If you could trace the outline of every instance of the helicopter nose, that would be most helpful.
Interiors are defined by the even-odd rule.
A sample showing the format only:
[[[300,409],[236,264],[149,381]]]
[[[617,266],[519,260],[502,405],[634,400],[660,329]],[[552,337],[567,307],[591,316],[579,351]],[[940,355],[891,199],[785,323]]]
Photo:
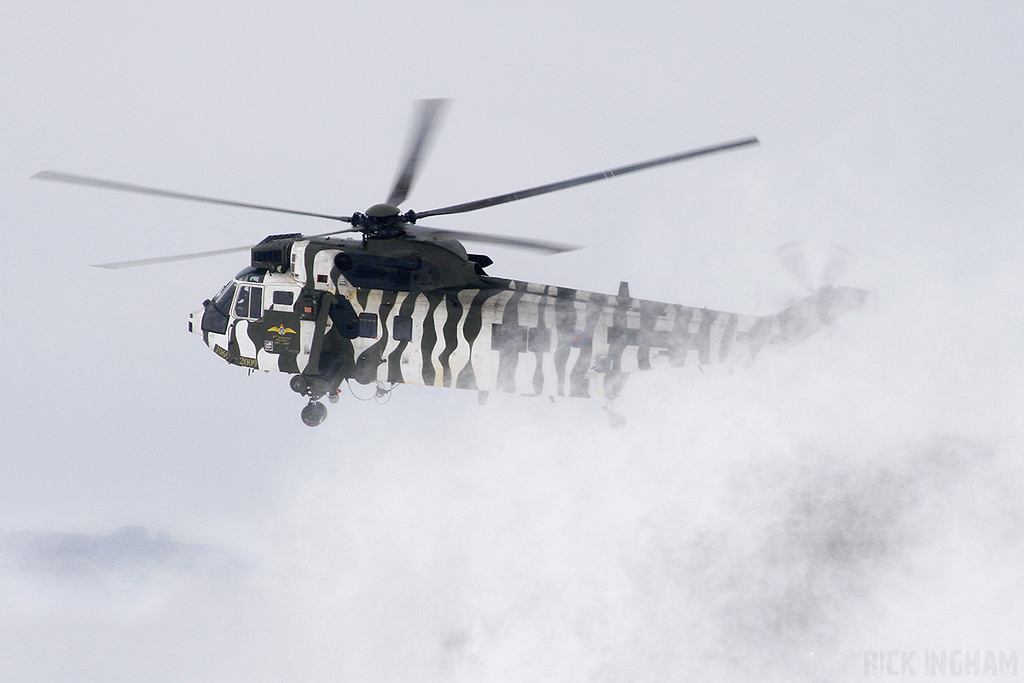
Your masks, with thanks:
[[[194,333],[201,336],[202,332],[201,333],[200,323],[204,310],[191,312],[189,315],[188,324],[189,332]]]

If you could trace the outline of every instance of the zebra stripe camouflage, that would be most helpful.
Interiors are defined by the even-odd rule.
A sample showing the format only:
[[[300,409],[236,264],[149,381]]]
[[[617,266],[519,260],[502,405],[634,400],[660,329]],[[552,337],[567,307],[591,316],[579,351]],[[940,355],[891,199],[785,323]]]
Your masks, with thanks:
[[[633,298],[624,284],[616,296],[486,276],[478,262],[449,245],[391,240],[355,242],[309,241],[287,236],[267,239],[254,252],[253,265],[240,273],[190,318],[190,328],[225,361],[245,368],[293,374],[292,389],[313,399],[336,394],[342,381],[397,383],[521,394],[615,399],[630,373],[655,368],[750,363],[767,347],[799,342],[844,313],[862,306],[869,292],[862,289],[827,286],[775,315],[753,316]],[[268,263],[255,257],[282,245],[274,254],[280,262]]]
[[[846,310],[861,305],[864,290],[827,287],[778,314],[759,317],[510,280],[507,289],[466,289],[459,291],[414,293],[377,290],[353,290],[348,297],[363,320],[372,320],[375,335],[354,339],[351,362],[357,379],[535,395],[614,398],[629,372],[672,366],[748,363],[766,346],[795,343],[809,336]],[[395,327],[411,323],[408,333],[396,336]]]

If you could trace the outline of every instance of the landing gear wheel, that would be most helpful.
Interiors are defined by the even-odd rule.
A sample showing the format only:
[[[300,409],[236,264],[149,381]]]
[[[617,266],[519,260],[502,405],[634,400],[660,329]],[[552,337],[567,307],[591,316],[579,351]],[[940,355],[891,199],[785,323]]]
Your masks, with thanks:
[[[311,427],[315,427],[319,425],[326,419],[328,411],[326,407],[321,403],[315,401],[311,401],[301,410],[301,418],[304,424]]]
[[[291,389],[295,392],[301,395],[305,395],[308,393],[310,386],[306,378],[299,374],[295,374],[291,379],[289,383]]]

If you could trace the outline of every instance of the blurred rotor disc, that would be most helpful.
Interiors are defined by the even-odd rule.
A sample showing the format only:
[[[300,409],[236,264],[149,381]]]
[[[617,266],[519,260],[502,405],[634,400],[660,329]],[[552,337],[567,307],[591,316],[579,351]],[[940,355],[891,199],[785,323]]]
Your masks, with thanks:
[[[834,242],[817,242],[806,240],[794,240],[782,245],[774,252],[775,266],[772,278],[773,299],[777,305],[788,306],[827,285],[836,286],[857,259],[852,251]]]

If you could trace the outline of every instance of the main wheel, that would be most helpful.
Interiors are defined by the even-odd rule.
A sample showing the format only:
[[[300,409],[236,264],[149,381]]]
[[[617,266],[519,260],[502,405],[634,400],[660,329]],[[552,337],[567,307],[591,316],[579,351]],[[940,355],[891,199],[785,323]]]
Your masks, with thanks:
[[[319,425],[326,419],[328,411],[326,407],[321,403],[315,401],[311,401],[301,410],[301,418],[304,424],[311,427],[315,427]]]

